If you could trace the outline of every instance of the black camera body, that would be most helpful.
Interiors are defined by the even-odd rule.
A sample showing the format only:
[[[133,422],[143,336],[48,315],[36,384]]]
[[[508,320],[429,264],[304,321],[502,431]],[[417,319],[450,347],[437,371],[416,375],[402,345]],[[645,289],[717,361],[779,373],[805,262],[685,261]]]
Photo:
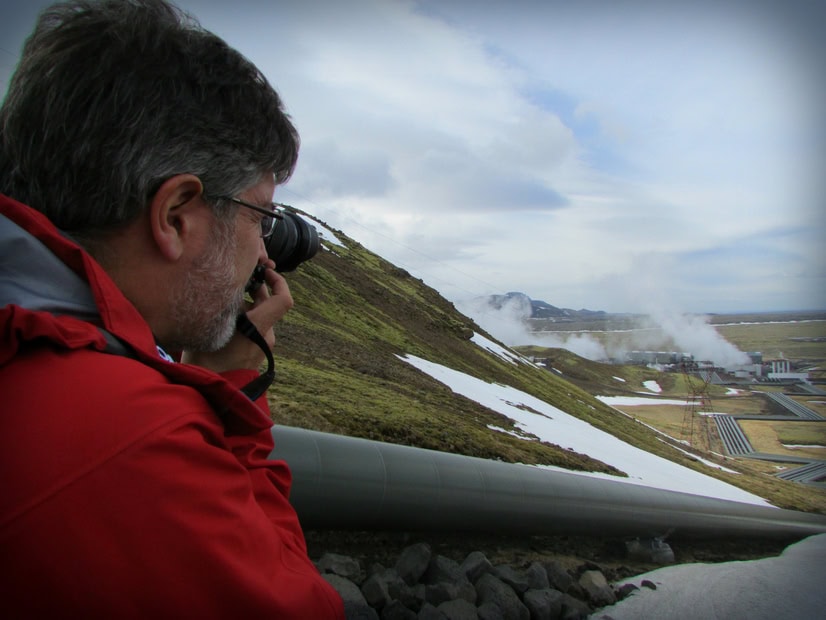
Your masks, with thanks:
[[[276,263],[275,271],[280,273],[293,271],[302,263],[314,257],[319,248],[319,238],[316,228],[308,223],[296,213],[284,207],[274,214],[279,220],[273,233],[265,242],[268,257]],[[253,293],[264,281],[265,268],[259,264],[254,271],[246,288],[247,293]]]
[[[268,255],[276,264],[276,272],[289,272],[294,270],[302,263],[314,257],[319,248],[319,238],[316,228],[308,223],[296,213],[283,207],[277,215],[279,221],[274,232],[265,242]]]

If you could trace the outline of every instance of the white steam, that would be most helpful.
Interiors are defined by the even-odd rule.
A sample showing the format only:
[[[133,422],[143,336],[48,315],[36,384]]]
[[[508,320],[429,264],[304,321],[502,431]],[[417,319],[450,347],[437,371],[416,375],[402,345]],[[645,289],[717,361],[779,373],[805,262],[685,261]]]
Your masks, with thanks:
[[[638,329],[623,332],[622,346],[609,340],[606,345],[590,334],[559,331],[552,333],[531,331],[528,320],[531,315],[531,307],[529,299],[523,296],[514,296],[505,300],[498,308],[491,305],[487,297],[456,302],[457,308],[472,319],[485,330],[508,346],[533,345],[551,348],[563,348],[589,360],[605,361],[611,358],[624,359],[626,350],[665,350],[690,353],[696,361],[711,361],[718,367],[731,368],[750,363],[749,356],[723,338],[710,323],[707,316],[684,314],[680,312],[649,308]]]
[[[653,312],[648,315],[675,344],[677,350],[689,352],[697,361],[713,361],[715,366],[729,368],[751,363],[748,355],[726,340],[714,327],[709,324],[709,317],[700,315],[673,314],[662,312]]]
[[[594,338],[586,334],[569,334],[571,335],[535,333],[530,330],[527,320],[531,315],[531,304],[525,297],[515,296],[508,299],[498,308],[493,307],[485,297],[455,303],[458,310],[471,318],[481,327],[508,346],[531,345],[565,349],[589,360],[606,360],[608,356],[602,344]]]

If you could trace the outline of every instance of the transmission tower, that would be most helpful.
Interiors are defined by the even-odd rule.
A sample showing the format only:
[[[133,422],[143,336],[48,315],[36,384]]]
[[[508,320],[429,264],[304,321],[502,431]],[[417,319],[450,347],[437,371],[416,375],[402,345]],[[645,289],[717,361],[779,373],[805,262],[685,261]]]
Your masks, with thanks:
[[[696,440],[705,439],[706,449],[710,450],[712,445],[708,413],[712,411],[711,400],[708,390],[714,372],[713,368],[699,370],[693,361],[683,361],[681,365],[687,392],[682,425],[682,434],[691,446],[695,447]]]

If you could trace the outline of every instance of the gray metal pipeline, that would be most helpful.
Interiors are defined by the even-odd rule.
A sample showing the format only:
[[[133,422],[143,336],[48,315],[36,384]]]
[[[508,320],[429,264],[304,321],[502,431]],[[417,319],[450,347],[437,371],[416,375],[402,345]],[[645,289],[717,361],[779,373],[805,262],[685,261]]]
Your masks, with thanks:
[[[540,535],[572,534],[629,537],[754,537],[793,538],[826,532],[826,516],[711,498],[556,471],[283,426],[273,426],[275,448],[271,457],[286,460],[293,474],[291,501],[304,527],[311,529],[350,529],[366,531],[464,531]]]

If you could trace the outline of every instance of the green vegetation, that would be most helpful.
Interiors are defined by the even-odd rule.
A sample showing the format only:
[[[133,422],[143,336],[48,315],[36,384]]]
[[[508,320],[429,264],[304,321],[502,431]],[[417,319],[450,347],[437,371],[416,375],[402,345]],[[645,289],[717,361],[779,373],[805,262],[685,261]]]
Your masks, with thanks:
[[[826,422],[774,422],[774,429],[780,442],[785,445],[820,446],[826,447]],[[821,456],[825,456],[821,452]]]
[[[721,335],[744,351],[760,351],[765,359],[775,359],[782,358],[812,363],[826,363],[826,320],[806,322],[775,323],[733,325],[719,325],[714,327]]]
[[[337,232],[345,247],[335,245],[287,276],[296,306],[276,328],[276,381],[269,394],[274,420],[281,424],[504,461],[554,465],[574,470],[597,471],[624,475],[594,458],[530,437],[523,439],[488,428],[495,427],[526,436],[510,419],[458,394],[400,359],[411,354],[489,382],[503,384],[524,391],[635,446],[767,497],[780,506],[826,512],[826,494],[811,499],[812,490],[745,469],[739,477],[706,467],[664,443],[649,427],[598,401],[593,395],[645,392],[643,382],[654,379],[663,389],[662,396],[685,396],[685,377],[637,367],[596,364],[555,348],[534,353],[551,359],[550,366],[559,372],[524,363],[514,364],[490,353],[469,340],[475,332],[491,337],[431,288]]]

